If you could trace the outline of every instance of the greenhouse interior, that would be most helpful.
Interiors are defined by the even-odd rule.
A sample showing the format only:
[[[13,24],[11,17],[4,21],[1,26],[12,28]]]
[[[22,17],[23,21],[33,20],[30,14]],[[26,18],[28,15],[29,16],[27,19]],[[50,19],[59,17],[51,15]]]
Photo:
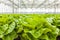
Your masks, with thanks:
[[[60,40],[60,0],[0,0],[0,40]]]

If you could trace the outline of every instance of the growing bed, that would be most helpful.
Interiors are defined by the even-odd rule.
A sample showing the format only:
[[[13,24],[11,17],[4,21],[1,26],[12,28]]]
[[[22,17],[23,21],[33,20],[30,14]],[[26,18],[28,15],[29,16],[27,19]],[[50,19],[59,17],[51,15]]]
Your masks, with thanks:
[[[60,14],[0,14],[0,40],[60,40]]]

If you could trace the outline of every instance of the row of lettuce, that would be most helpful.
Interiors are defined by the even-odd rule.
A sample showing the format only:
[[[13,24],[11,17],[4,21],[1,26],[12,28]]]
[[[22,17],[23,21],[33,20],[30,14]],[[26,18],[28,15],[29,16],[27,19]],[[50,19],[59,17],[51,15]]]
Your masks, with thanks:
[[[3,40],[13,40],[19,36],[21,40],[56,40],[56,38],[59,34],[60,36],[60,14],[0,14],[0,40],[2,39]]]

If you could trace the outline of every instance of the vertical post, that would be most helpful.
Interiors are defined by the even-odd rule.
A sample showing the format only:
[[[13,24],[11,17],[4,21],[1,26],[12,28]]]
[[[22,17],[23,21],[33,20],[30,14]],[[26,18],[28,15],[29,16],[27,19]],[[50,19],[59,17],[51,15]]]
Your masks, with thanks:
[[[56,13],[56,3],[54,2],[55,3],[54,8],[54,13]]]
[[[12,3],[12,9],[13,7],[12,11],[13,11],[12,13],[14,13],[14,8],[14,3]],[[13,1],[14,1],[15,0],[13,0]]]

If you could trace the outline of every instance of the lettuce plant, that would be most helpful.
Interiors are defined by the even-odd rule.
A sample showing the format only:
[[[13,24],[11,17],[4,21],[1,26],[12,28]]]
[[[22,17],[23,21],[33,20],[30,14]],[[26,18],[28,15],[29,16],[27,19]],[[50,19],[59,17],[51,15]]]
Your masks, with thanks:
[[[1,14],[0,17],[0,38],[3,40],[13,40],[19,36],[21,40],[56,40],[56,38],[59,34],[60,36],[60,14]]]

